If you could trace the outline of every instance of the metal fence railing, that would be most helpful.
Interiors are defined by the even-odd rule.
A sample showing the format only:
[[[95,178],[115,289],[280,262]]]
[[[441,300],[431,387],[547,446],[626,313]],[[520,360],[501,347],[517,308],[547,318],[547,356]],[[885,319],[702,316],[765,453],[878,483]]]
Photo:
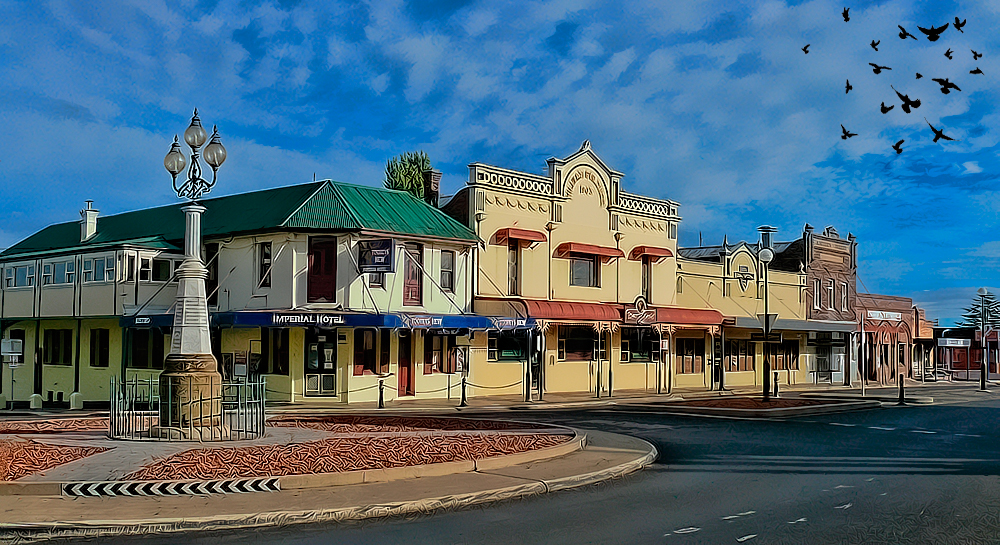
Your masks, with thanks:
[[[265,401],[266,383],[264,377],[243,382],[222,382],[216,379],[188,376],[180,377],[140,378],[124,379],[114,376],[111,380],[111,392],[108,436],[115,439],[176,441],[195,440],[204,441],[254,439],[265,434]]]

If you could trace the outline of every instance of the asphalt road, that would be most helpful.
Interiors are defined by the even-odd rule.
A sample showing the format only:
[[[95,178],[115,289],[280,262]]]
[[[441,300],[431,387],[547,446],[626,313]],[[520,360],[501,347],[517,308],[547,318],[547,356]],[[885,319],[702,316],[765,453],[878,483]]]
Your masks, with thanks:
[[[690,544],[694,543],[801,544],[844,543],[1000,543],[1000,444],[996,430],[1000,415],[1000,388],[993,394],[974,393],[975,385],[924,388],[912,394],[932,395],[939,403],[778,421],[724,419],[668,415],[646,406],[647,413],[623,407],[585,411],[533,411],[517,417],[627,434],[654,442],[662,455],[656,464],[636,475],[587,488],[412,519],[394,519],[350,525],[312,525],[238,533],[215,533],[100,542],[105,543],[194,543],[218,545],[232,543],[625,543]]]

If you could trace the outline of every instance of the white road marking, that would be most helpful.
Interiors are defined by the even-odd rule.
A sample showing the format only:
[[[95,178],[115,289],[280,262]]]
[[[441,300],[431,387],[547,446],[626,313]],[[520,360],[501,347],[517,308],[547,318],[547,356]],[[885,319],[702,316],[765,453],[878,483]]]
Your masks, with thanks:
[[[870,478],[865,481],[867,482],[871,482],[875,479],[874,478]]]
[[[757,534],[751,534],[736,539],[737,542],[742,543],[749,540],[754,538],[757,537]]]
[[[741,518],[740,517],[739,515],[731,515],[729,516],[722,517],[722,520],[729,520]]]
[[[876,426],[870,426],[869,429],[879,430],[884,431],[893,431],[897,428],[882,427]]]
[[[954,434],[957,436],[968,437],[978,438],[982,436],[981,435],[973,434],[965,434],[958,433]]]
[[[686,527],[688,528],[683,528],[675,530],[674,533],[679,534],[685,534],[700,531],[701,528],[695,527]]]
[[[914,433],[934,434],[935,434],[938,432],[926,430],[910,430]]]
[[[836,509],[841,509],[845,510],[848,509],[853,506],[853,503],[848,503],[843,505],[833,507]]]
[[[744,516],[754,514],[757,512],[752,510],[751,510],[742,513],[738,513],[739,516]]]
[[[802,518],[800,518],[794,521],[789,521],[788,524],[795,524],[801,522],[805,522],[808,520],[804,517]]]
[[[830,425],[840,426],[847,427],[854,427],[857,425],[853,424],[841,423],[831,422]]]
[[[836,485],[838,486],[834,487],[835,489],[854,488],[854,486],[846,485]]]
[[[885,496],[888,494],[886,493],[881,493],[880,496]]]

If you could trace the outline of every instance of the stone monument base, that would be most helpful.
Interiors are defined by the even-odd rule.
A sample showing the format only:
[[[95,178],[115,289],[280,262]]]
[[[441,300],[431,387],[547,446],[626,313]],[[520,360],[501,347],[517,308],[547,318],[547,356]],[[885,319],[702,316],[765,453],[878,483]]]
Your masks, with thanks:
[[[165,359],[164,366],[165,370],[159,377],[159,393],[161,400],[158,428],[187,430],[193,428],[221,428],[223,424],[222,419],[222,377],[218,371],[215,357],[211,354],[170,354]]]
[[[231,429],[227,426],[217,426],[195,427],[185,428],[154,426],[148,431],[151,438],[167,439],[173,441],[196,441],[200,442],[211,441],[225,441],[231,439]]]

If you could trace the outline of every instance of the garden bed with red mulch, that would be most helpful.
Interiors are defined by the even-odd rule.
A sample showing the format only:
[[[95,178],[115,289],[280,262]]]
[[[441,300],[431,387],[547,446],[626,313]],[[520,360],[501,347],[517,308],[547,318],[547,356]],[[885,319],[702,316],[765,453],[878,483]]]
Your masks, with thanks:
[[[452,434],[427,436],[334,438],[304,443],[225,448],[192,449],[165,457],[126,476],[125,480],[162,480],[243,478],[341,472],[361,470],[380,469],[478,459],[519,453],[559,445],[570,440],[573,435],[541,434],[473,434],[457,432]]]
[[[331,416],[276,416],[268,419],[268,425],[278,427],[294,427],[316,429],[338,433],[377,432],[401,432],[438,430],[447,431],[498,430],[529,430],[546,429],[552,427],[540,424],[490,420],[479,420],[452,418],[380,416],[329,415]]]
[[[773,398],[765,403],[758,397],[730,397],[728,398],[689,400],[670,403],[669,405],[696,407],[725,408],[734,409],[752,409],[756,410],[763,409],[788,408],[838,404],[846,402],[842,400],[814,400],[795,398]]]
[[[106,431],[108,427],[108,417],[94,417],[92,418],[57,418],[46,420],[0,421],[0,434],[37,433],[58,433],[88,431]]]
[[[36,473],[108,450],[100,447],[79,447],[43,444],[28,440],[12,439],[0,439],[0,481],[12,481],[28,475]]]

